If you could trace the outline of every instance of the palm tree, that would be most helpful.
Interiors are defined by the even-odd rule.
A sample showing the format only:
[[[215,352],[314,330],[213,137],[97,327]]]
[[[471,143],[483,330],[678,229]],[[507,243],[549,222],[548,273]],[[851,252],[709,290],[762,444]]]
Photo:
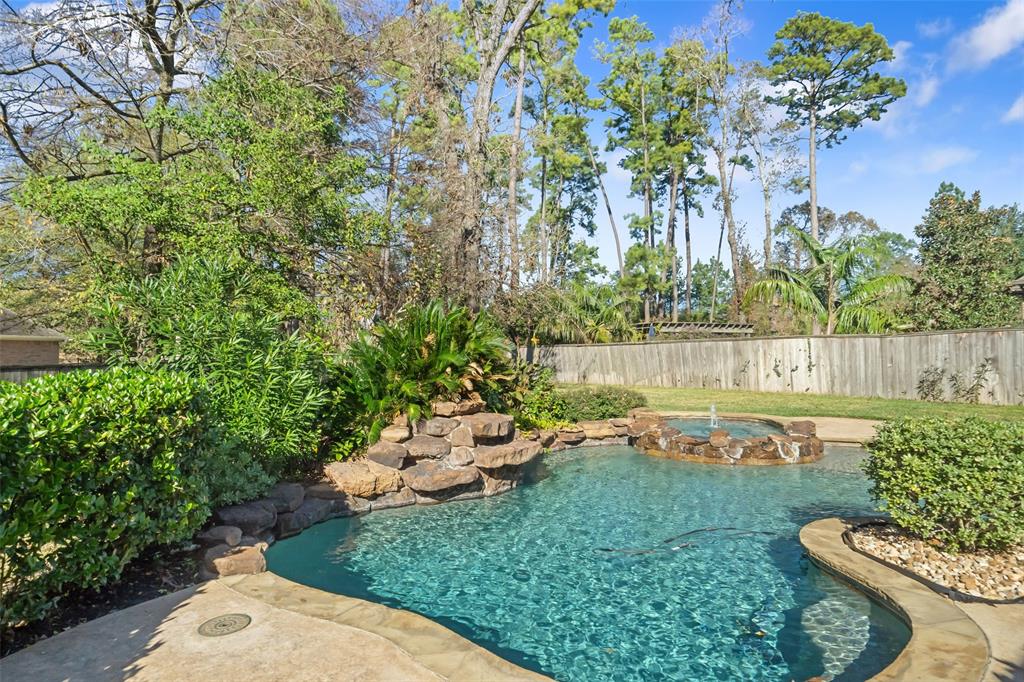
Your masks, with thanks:
[[[570,282],[563,289],[550,289],[549,314],[543,318],[537,328],[537,332],[556,341],[574,343],[606,343],[617,340],[634,340],[638,335],[624,311],[627,301],[612,286],[607,284]]]
[[[800,240],[811,258],[811,267],[802,271],[795,271],[785,267],[771,267],[766,270],[765,277],[750,286],[744,297],[744,302],[772,303],[778,301],[796,311],[812,315],[815,320],[825,324],[825,333],[880,333],[896,327],[900,319],[882,303],[890,295],[907,292],[910,284],[908,279],[898,274],[887,274],[868,279],[858,280],[856,275],[862,262],[868,255],[868,250],[860,239],[841,239],[828,247],[804,232],[790,228],[795,237]]]

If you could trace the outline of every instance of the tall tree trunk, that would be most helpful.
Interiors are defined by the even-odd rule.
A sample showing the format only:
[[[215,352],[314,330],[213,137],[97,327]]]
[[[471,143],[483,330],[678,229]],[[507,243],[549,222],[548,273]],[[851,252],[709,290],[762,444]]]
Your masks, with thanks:
[[[540,214],[540,222],[538,227],[539,233],[541,257],[540,260],[540,278],[542,283],[547,283],[548,279],[548,272],[547,268],[548,260],[548,236],[546,216],[547,202],[546,192],[547,188],[547,157],[542,155],[541,162]]]
[[[728,147],[724,146],[721,153],[716,153],[721,178],[720,183],[724,221],[727,228],[727,235],[733,273],[733,299],[732,304],[734,313],[739,314],[739,298],[742,292],[742,273],[740,272],[739,247],[732,207],[731,188],[731,178],[727,179],[726,170],[726,155]]]
[[[652,219],[653,213],[653,199],[650,178],[650,147],[647,134],[646,90],[641,84],[641,124],[644,130],[643,153],[645,178],[644,183],[644,216],[646,220],[647,238],[647,245],[653,248],[655,244],[654,228]]]
[[[813,109],[810,113],[809,126],[809,191],[810,195],[809,200],[811,231],[811,235],[815,240],[819,239],[818,205],[816,171],[816,117]]]
[[[684,212],[684,235],[686,266],[685,289],[685,302],[688,317],[692,317],[692,244],[690,230],[690,212],[689,197],[686,185],[686,175],[684,170],[682,177],[683,206]]]
[[[586,145],[591,165],[597,179],[609,219],[615,244],[617,260],[620,278],[624,278],[624,265],[622,251],[619,234],[610,202],[603,180],[602,176],[599,172],[591,146],[588,139]]]
[[[771,221],[771,192],[769,187],[765,180],[765,173],[763,153],[756,153],[758,171],[762,192],[764,221],[765,225],[764,242],[763,246],[764,250],[764,266],[766,269],[770,266],[771,260],[771,236],[772,232]]]
[[[526,74],[526,54],[521,45],[518,64],[519,73],[516,85],[516,95],[513,120],[513,141],[510,153],[509,184],[509,204],[507,222],[507,227],[509,243],[509,285],[511,290],[518,289],[520,268],[519,255],[518,232],[518,202],[517,187],[520,149],[522,144],[521,137],[523,104]]]
[[[723,238],[726,228],[726,221],[723,213],[720,226],[720,232],[713,272],[712,292],[710,308],[709,322],[714,322],[717,301],[718,279],[721,261],[721,253]]]
[[[672,322],[678,322],[678,281],[676,247],[676,206],[678,199],[679,175],[678,169],[673,167],[670,187],[668,219],[666,233],[666,252],[672,260],[670,270],[672,279],[671,316]]]

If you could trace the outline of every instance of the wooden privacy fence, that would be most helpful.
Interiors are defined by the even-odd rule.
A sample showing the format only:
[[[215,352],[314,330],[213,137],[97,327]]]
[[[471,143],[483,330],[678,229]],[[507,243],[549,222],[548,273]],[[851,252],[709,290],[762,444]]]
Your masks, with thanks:
[[[7,381],[17,383],[24,383],[32,379],[50,374],[89,369],[100,369],[105,366],[101,364],[60,364],[52,365],[0,367],[0,381]]]
[[[969,399],[973,392],[979,402],[997,404],[1024,404],[1024,329],[988,329],[884,336],[868,335],[718,339],[637,343],[548,346],[535,349],[534,360],[554,368],[558,382],[673,387],[696,387],[895,398]]]

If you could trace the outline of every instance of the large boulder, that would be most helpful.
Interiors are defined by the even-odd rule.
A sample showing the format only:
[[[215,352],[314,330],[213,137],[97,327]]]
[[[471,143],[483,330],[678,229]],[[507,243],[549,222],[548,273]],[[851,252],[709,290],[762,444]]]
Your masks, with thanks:
[[[214,510],[213,517],[217,524],[238,527],[244,534],[255,535],[262,531],[273,527],[276,521],[277,513],[275,504],[267,500],[258,500],[256,501],[224,507]]]
[[[401,486],[401,476],[397,469],[381,465],[371,460],[362,460],[358,461],[334,462],[324,467],[324,472],[326,476],[335,487],[352,496],[366,498],[372,498],[385,493],[398,490]]]
[[[421,434],[415,436],[404,444],[410,456],[417,458],[423,458],[438,459],[443,457],[449,453],[451,449],[451,444],[444,438]]]
[[[475,455],[475,450],[471,447],[457,446],[452,448],[450,452],[444,461],[451,466],[467,466],[474,463]]]
[[[252,546],[230,547],[226,545],[218,545],[207,550],[204,554],[204,567],[211,575],[218,576],[243,575],[261,573],[266,570],[266,562],[263,552],[266,546],[263,542]]]
[[[368,448],[366,456],[368,460],[373,461],[383,466],[396,469],[400,469],[404,463],[408,453],[407,448],[402,444],[395,442],[380,440]]]
[[[580,443],[586,439],[586,435],[583,429],[577,426],[575,427],[566,427],[559,430],[557,436],[557,440],[568,445],[572,445]]]
[[[401,471],[401,478],[407,486],[417,492],[425,492],[430,493],[468,485],[480,480],[480,471],[474,467],[450,467],[433,460],[422,460],[413,466]]]
[[[304,487],[299,483],[282,482],[275,485],[268,493],[266,499],[274,504],[275,508],[278,513],[294,511],[301,505],[304,499]]]
[[[403,487],[398,491],[385,494],[374,499],[371,504],[372,511],[415,505],[416,501],[416,496],[412,489],[408,487]]]
[[[723,448],[729,446],[730,436],[728,431],[721,429],[717,429],[710,432],[708,439],[710,445],[714,448]]]
[[[275,530],[276,538],[285,538],[299,533],[303,530],[327,518],[334,510],[334,501],[326,499],[310,498],[304,502],[293,512],[279,514]]]
[[[516,486],[521,478],[523,469],[519,466],[502,466],[502,467],[491,469],[481,469],[481,473],[484,485],[482,490],[483,496],[487,497],[501,494],[510,490]]]
[[[636,418],[626,426],[627,435],[633,437],[638,437],[649,431],[659,429],[665,425],[665,421],[660,418],[655,416],[647,417]]]
[[[472,431],[469,426],[461,425],[451,431],[449,435],[449,441],[453,447],[474,447],[476,443]]]
[[[235,526],[222,526],[214,526],[196,535],[195,540],[201,544],[209,546],[214,546],[222,544],[232,547],[237,546],[240,542],[243,535],[241,529]]]
[[[813,421],[805,420],[801,420],[788,423],[785,428],[786,435],[811,437],[816,436],[816,425]]]
[[[400,443],[409,439],[412,435],[409,427],[404,424],[394,424],[382,429],[380,436],[380,440],[386,442]]]
[[[582,428],[587,439],[602,439],[615,437],[617,434],[611,423],[605,420],[598,421],[583,421],[579,423],[579,427]]]
[[[456,419],[445,417],[434,417],[428,420],[421,421],[418,426],[418,431],[426,435],[442,437],[449,434],[460,425]]]
[[[433,402],[431,409],[432,415],[443,417],[450,417],[467,415],[479,413],[485,409],[486,405],[483,400],[476,398],[471,398],[459,402],[443,401]]]
[[[477,446],[475,453],[474,462],[475,466],[490,469],[494,469],[510,465],[517,466],[530,461],[540,453],[542,448],[540,442],[523,439],[519,439],[507,444],[492,446]]]
[[[462,417],[461,420],[463,424],[469,427],[474,438],[492,439],[507,438],[513,433],[514,429],[513,417],[509,415],[483,412]]]

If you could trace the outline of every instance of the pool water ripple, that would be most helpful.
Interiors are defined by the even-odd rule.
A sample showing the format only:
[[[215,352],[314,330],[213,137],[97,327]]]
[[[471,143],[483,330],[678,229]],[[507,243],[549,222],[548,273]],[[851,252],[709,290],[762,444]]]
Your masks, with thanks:
[[[838,680],[864,680],[891,661],[910,637],[907,628],[884,609],[820,572],[804,558],[796,537],[800,526],[818,517],[872,511],[866,481],[857,466],[860,450],[836,447],[819,463],[788,467],[724,467],[648,458],[627,447],[610,446],[572,450],[545,456],[530,484],[496,498],[427,507],[409,507],[323,523],[269,549],[269,569],[299,583],[422,613],[508,659],[561,680],[804,680],[818,674]],[[758,532],[700,531],[670,544],[663,541],[692,529],[736,526]],[[607,549],[655,549],[641,554],[600,551]],[[672,551],[682,540],[692,544]]]

